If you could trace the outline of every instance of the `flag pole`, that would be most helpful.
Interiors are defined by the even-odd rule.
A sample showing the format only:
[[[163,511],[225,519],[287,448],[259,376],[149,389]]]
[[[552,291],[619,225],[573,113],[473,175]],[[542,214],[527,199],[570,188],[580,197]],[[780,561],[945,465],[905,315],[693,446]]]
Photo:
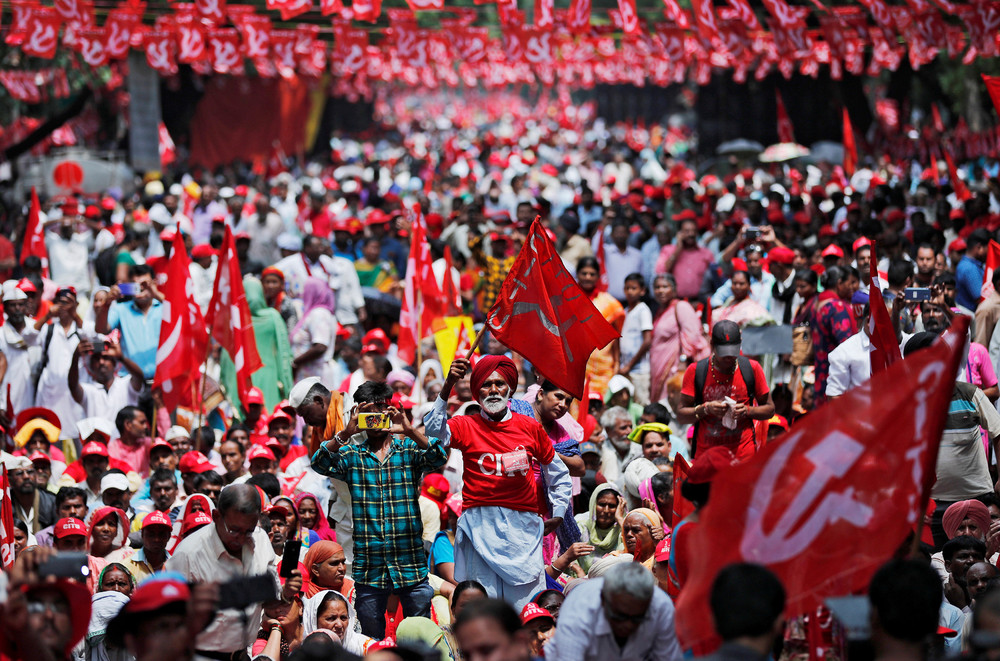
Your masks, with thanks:
[[[483,329],[476,335],[476,338],[471,347],[467,353],[465,359],[470,361],[475,351],[479,346],[486,330],[484,325]]]
[[[422,296],[420,289],[416,290],[416,310],[420,313],[417,317],[416,357],[416,366],[417,374],[419,374],[422,361],[422,311],[420,303]],[[424,395],[422,386],[420,389],[420,403],[423,403]]]

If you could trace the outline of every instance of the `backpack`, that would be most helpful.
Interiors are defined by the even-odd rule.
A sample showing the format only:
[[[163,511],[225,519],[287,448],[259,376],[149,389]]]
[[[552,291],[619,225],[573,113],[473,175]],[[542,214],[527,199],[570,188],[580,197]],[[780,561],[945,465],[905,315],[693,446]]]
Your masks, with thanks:
[[[737,357],[738,370],[745,385],[751,405],[755,405],[756,401],[755,374],[749,358],[741,355]],[[700,360],[696,365],[695,378],[695,398],[694,407],[703,403],[703,391],[706,383],[711,357]],[[691,446],[691,458],[695,457],[700,421],[695,423]]]
[[[117,256],[118,246],[112,246],[101,251],[95,259],[94,263],[95,275],[102,286],[111,287],[116,283],[117,265]]]

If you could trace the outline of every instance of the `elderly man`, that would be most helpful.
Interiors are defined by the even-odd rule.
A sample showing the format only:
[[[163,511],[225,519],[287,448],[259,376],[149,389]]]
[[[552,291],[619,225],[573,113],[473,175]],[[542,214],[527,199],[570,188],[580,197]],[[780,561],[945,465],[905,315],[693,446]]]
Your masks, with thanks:
[[[212,512],[213,525],[202,528],[184,539],[166,563],[166,570],[179,572],[189,583],[224,582],[266,574],[271,576],[275,586],[279,585],[276,568],[277,560],[266,533],[257,527],[262,505],[258,489],[248,484],[230,485],[221,493],[217,509]],[[229,609],[220,611],[211,625],[198,636],[196,646],[200,656],[212,659],[232,659],[246,656],[245,651],[253,641],[261,622],[262,604],[256,603],[243,610]],[[296,569],[296,575],[286,581],[280,595],[286,601],[291,601],[302,588],[302,580]]]
[[[619,406],[615,406],[608,409],[601,415],[600,422],[607,435],[607,442],[603,443],[601,449],[601,472],[607,481],[622,487],[624,483],[624,469],[632,460],[642,456],[641,445],[631,442],[628,437],[633,428],[632,420],[627,410]]]
[[[17,285],[17,281],[9,280],[2,284],[2,302],[6,320],[0,328],[0,398],[4,410],[22,411],[33,406],[35,395],[30,376],[32,370],[39,361],[41,352],[37,346],[38,334],[34,327],[34,320],[27,316],[27,295]],[[10,393],[10,401],[7,401],[8,388]]]
[[[21,456],[8,459],[6,463],[10,485],[10,493],[13,504],[13,512],[15,517],[20,519],[26,523],[31,533],[35,533],[54,524],[57,518],[55,496],[46,490],[38,488],[35,479],[35,467],[27,457]]]
[[[532,418],[511,413],[507,404],[517,385],[517,370],[512,360],[503,356],[488,355],[481,359],[471,373],[471,390],[482,409],[478,415],[447,418],[447,401],[454,386],[469,371],[470,363],[464,357],[454,360],[444,385],[432,409],[424,418],[426,433],[461,451],[464,463],[463,512],[459,520],[455,543],[455,576],[458,581],[474,578],[486,586],[489,596],[505,599],[519,610],[545,585],[542,555],[542,537],[559,526],[568,506],[572,488],[567,468],[554,451],[552,443],[539,423]],[[539,514],[539,500],[534,471],[537,465],[544,476],[553,518],[543,521]]]
[[[572,591],[563,604],[555,637],[547,644],[545,657],[549,661],[615,661],[627,659],[643,659],[649,661],[680,661],[681,653],[674,630],[674,607],[669,597],[661,590],[656,589],[656,580],[652,574],[639,563],[621,563],[614,566],[602,577],[589,580]]]

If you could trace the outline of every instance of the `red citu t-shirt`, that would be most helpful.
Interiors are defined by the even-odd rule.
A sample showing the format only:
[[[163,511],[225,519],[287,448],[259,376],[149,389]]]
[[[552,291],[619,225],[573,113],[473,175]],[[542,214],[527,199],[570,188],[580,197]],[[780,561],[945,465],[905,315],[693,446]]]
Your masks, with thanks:
[[[741,460],[753,455],[755,451],[753,420],[744,417],[737,421],[737,427],[732,430],[726,428],[720,419],[703,419],[698,424],[698,436],[696,440],[696,452],[701,452],[710,447],[723,445],[731,449],[737,458]],[[721,401],[727,396],[739,403],[750,405],[747,389],[738,367],[731,376],[717,374],[710,366],[706,377],[702,402]],[[751,359],[750,363],[755,375],[756,406],[766,402],[769,391],[766,378],[759,363]],[[696,364],[691,364],[684,374],[681,393],[696,399],[695,386]],[[723,380],[716,380],[717,376]]]
[[[483,506],[499,506],[518,511],[539,512],[539,497],[531,464],[533,459],[544,465],[554,460],[554,449],[540,424],[530,417],[514,414],[506,421],[499,423],[487,420],[478,414],[471,416],[456,416],[448,421],[451,434],[451,446],[463,452],[464,465],[462,498],[464,509]]]

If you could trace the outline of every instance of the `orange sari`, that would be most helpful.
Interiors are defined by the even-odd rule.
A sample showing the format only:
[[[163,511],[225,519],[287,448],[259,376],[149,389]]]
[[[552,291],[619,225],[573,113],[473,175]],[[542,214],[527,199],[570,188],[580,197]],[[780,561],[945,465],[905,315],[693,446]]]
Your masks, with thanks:
[[[587,375],[590,379],[590,391],[599,393],[603,396],[611,377],[616,373],[618,365],[611,349],[618,340],[614,340],[606,346],[593,352],[587,364]],[[625,311],[619,302],[607,292],[600,292],[594,291],[590,297],[592,302],[610,324],[620,333],[624,323]]]

